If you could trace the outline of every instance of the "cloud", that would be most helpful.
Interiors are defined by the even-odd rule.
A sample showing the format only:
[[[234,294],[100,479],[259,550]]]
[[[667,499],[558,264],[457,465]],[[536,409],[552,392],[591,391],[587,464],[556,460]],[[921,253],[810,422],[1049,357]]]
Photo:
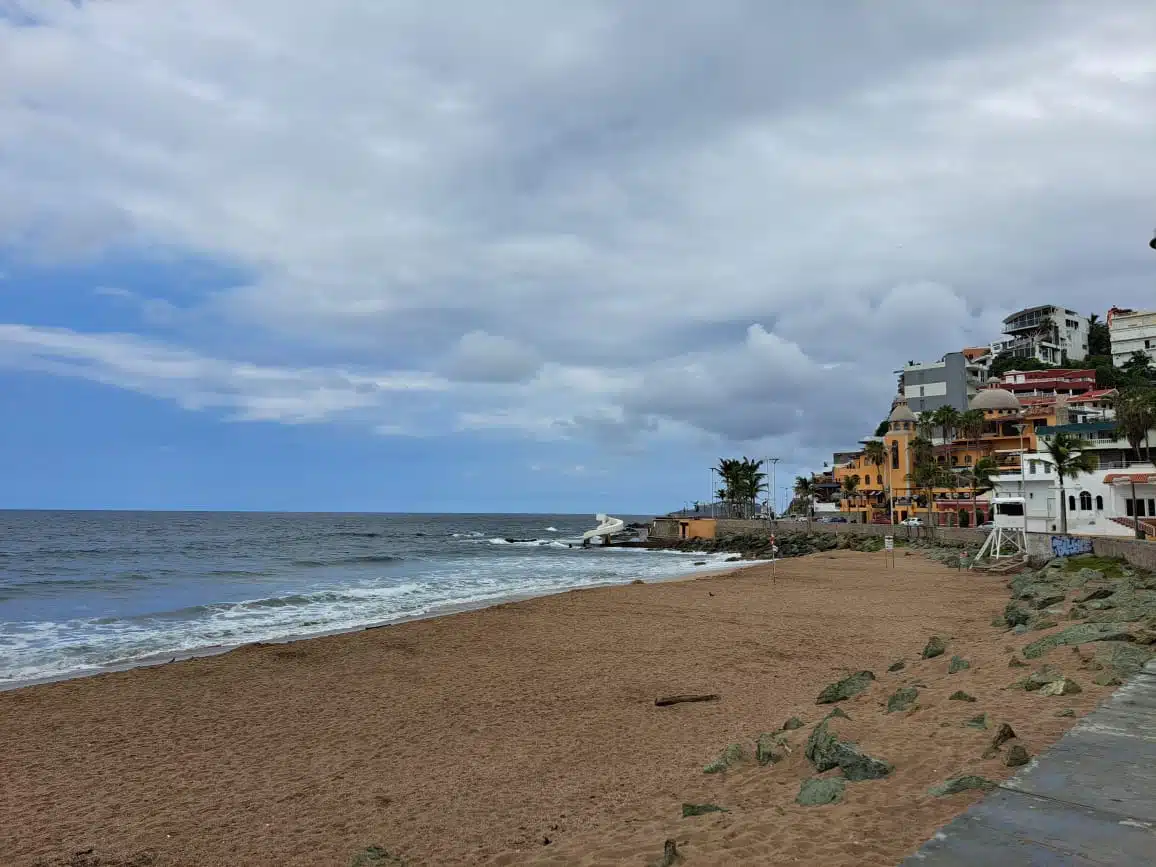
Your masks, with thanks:
[[[465,382],[517,382],[529,379],[540,368],[541,360],[535,352],[510,339],[480,331],[473,331],[463,336],[448,361],[446,368],[447,375],[452,379]]]
[[[172,401],[189,410],[226,409],[236,420],[296,423],[325,421],[356,411],[381,407],[388,394],[444,390],[446,383],[426,374],[399,372],[373,374],[355,373],[340,369],[276,367],[217,359],[119,334],[82,334],[69,330],[0,324],[0,366],[85,379]]]
[[[178,250],[239,270],[246,282],[181,300],[181,310],[138,307],[144,325],[170,325],[179,313],[243,338],[232,362],[206,346],[164,350],[127,336],[84,335],[84,322],[69,322],[75,354],[63,361],[23,348],[16,363],[51,368],[194,405],[287,420],[359,417],[381,432],[442,430],[616,443],[664,438],[727,444],[772,440],[795,450],[847,444],[873,428],[894,390],[893,370],[909,358],[932,359],[963,345],[996,339],[1001,318],[1015,308],[1053,301],[1091,313],[1115,303],[1144,307],[1155,267],[1146,244],[1156,183],[1148,161],[1156,146],[1155,8],[1141,0],[954,6],[905,0],[890,4],[885,24],[871,2],[784,5],[732,0],[710,5],[513,0],[497,16],[485,3],[373,4],[344,0],[285,10],[272,0],[85,3],[41,0],[20,6],[37,27],[0,20],[0,257],[63,264],[104,251]],[[400,370],[417,391],[390,389],[399,404],[422,404],[420,417],[381,417],[381,392],[362,393],[361,370]],[[280,357],[287,379],[268,374],[242,387],[234,368]],[[165,353],[196,359],[191,377]],[[124,358],[162,359],[147,372]]]

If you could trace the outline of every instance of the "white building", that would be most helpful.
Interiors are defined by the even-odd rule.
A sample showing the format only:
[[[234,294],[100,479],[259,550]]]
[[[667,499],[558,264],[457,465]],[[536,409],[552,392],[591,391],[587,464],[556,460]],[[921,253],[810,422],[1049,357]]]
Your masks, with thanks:
[[[1013,313],[1004,320],[1004,329],[1007,339],[991,343],[992,355],[1007,354],[1021,358],[1035,358],[1046,363],[1060,365],[1070,361],[1080,361],[1088,356],[1089,323],[1087,318],[1074,311],[1052,305],[1042,305]]]
[[[1112,360],[1114,365],[1118,367],[1122,366],[1132,358],[1134,353],[1141,352],[1156,363],[1156,312],[1144,312],[1113,309],[1108,312],[1107,321],[1111,343]]]

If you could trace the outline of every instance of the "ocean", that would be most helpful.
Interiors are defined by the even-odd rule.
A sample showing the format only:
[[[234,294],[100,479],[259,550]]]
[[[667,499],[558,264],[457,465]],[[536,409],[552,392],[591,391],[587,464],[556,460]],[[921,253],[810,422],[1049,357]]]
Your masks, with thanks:
[[[327,633],[490,604],[512,597],[545,594],[579,587],[658,579],[718,568],[726,556],[624,548],[579,548],[580,533],[597,525],[594,515],[455,515],[135,512],[0,512],[0,689],[38,680],[74,676],[157,661],[219,647]]]

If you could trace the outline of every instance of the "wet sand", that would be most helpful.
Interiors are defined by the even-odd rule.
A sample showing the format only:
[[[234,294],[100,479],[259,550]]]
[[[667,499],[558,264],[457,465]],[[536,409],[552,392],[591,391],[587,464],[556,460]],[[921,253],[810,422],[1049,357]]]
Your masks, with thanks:
[[[1009,669],[1010,652],[1045,633],[1013,636],[989,625],[1008,599],[1004,578],[962,573],[901,552],[893,571],[882,554],[834,552],[779,562],[774,586],[768,565],[692,580],[583,590],[356,633],[235,650],[227,654],[0,693],[0,864],[62,865],[89,848],[102,865],[348,865],[357,852],[374,843],[405,856],[411,865],[646,865],[661,855],[665,838],[676,839],[688,865],[769,864],[881,865],[897,863],[980,794],[932,798],[926,788],[960,772],[1000,779],[1013,773],[1000,760],[979,758],[993,734],[961,726],[981,711],[1012,726],[1033,754],[1044,750],[1110,690],[1073,671],[1084,692],[1059,698],[1004,688],[1031,669]],[[878,679],[866,692],[840,704],[852,718],[841,731],[896,768],[889,778],[848,784],[843,804],[821,807],[795,806],[799,783],[813,774],[801,753],[810,725],[792,734],[793,754],[775,766],[746,765],[716,776],[702,770],[731,741],[748,744],[794,714],[813,724],[831,708],[814,704],[824,685],[859,668],[872,670]],[[888,695],[921,682],[918,711],[885,714]],[[654,707],[658,695],[718,692],[718,702]],[[721,804],[732,812],[681,819],[682,802]],[[932,634],[950,637],[947,655],[922,661],[919,652]],[[947,674],[952,654],[968,658],[970,670]],[[977,698],[975,704],[947,700],[961,688]],[[1067,663],[1067,650],[1050,653],[1048,662]],[[888,664],[903,657],[907,667],[887,674]]]

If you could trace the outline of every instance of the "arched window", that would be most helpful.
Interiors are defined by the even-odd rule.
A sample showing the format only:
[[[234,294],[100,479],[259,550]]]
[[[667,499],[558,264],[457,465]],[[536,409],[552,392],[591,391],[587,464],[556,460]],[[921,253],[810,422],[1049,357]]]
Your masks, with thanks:
[[[877,475],[876,478],[876,483],[881,486],[883,484],[883,480],[882,475]]]
[[[1068,495],[1068,510],[1073,513],[1076,509],[1076,498],[1072,495]]]
[[[1079,494],[1080,510],[1085,511],[1090,511],[1092,508],[1092,497],[1090,493],[1086,491],[1084,491]]]
[[[1096,511],[1103,511],[1104,505],[1103,496],[1097,495],[1095,499],[1095,504]]]
[[[893,442],[891,445],[891,457],[892,469],[899,469],[899,451],[897,442]]]

